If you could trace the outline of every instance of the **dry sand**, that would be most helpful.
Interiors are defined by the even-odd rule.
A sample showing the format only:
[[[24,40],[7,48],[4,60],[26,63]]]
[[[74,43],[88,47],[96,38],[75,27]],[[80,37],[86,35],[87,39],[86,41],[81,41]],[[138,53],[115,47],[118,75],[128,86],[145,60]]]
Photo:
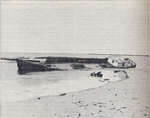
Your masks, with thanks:
[[[148,92],[149,88],[148,71],[148,69],[144,67],[145,68],[140,68],[132,69],[129,71],[127,70],[128,74],[131,78],[121,81],[117,82],[113,82],[101,87],[85,90],[78,92],[68,93],[56,96],[46,96],[22,101],[5,103],[2,106],[2,111],[1,118],[150,118],[150,111],[149,96]]]

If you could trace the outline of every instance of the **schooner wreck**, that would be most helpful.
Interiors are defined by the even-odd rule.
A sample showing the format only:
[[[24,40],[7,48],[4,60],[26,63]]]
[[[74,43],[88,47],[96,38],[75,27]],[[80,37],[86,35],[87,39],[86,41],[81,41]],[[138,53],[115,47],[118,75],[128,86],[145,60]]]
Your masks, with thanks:
[[[97,64],[103,68],[125,68],[123,69],[130,68],[134,68],[136,67],[136,63],[131,60],[132,59],[126,58],[88,58],[70,57],[37,57],[33,59],[18,58],[16,59],[18,68],[18,72],[25,72],[42,71],[53,71],[67,70],[62,68],[61,69],[55,65],[53,64],[64,64],[69,63],[73,70],[74,69],[81,69],[85,68],[84,64]]]

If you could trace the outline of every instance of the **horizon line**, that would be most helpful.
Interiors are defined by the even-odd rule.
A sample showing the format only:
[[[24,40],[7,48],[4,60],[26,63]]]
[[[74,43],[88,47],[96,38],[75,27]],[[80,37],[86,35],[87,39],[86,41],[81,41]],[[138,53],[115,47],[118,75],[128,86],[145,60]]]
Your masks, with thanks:
[[[43,53],[48,54],[48,53],[51,54],[49,53],[54,54],[82,54],[95,55],[117,55],[120,56],[118,55],[122,56],[120,55],[124,56],[122,55],[127,56],[150,56],[149,54],[126,54],[112,53],[78,53],[64,52],[0,52],[1,54],[4,53],[41,53],[45,54]]]

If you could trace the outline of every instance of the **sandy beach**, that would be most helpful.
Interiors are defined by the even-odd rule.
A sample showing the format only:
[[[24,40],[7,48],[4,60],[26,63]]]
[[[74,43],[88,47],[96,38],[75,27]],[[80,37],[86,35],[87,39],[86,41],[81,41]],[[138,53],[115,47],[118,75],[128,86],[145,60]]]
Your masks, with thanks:
[[[144,64],[140,63],[137,67],[136,69],[127,70],[129,77],[130,78],[122,81],[115,82],[111,82],[103,86],[89,89],[75,92],[71,92],[53,96],[52,95],[44,96],[38,96],[40,97],[25,100],[13,102],[8,102],[2,103],[2,110],[1,114],[2,118],[148,118],[150,117],[149,92],[149,88],[148,69],[146,65],[147,61],[147,59],[146,59]],[[141,59],[138,60],[141,61]]]
[[[0,31],[0,86],[0,118],[150,118],[150,47],[149,43],[150,35],[149,31],[150,9],[150,0],[66,0],[1,0],[0,5],[0,24],[1,22]]]

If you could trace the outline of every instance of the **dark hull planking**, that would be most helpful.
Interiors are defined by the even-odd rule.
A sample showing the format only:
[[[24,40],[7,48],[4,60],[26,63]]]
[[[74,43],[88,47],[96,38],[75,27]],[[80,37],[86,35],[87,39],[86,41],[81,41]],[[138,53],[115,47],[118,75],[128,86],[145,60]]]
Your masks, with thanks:
[[[46,67],[48,66],[42,64],[30,62],[26,60],[17,59],[16,62],[17,60],[18,71],[20,74],[24,74],[30,72],[45,71],[50,71],[57,70],[61,70],[57,68]]]
[[[50,64],[53,63],[77,63],[90,64],[94,64],[107,63],[108,58],[85,58],[71,57],[46,57],[46,63]]]

